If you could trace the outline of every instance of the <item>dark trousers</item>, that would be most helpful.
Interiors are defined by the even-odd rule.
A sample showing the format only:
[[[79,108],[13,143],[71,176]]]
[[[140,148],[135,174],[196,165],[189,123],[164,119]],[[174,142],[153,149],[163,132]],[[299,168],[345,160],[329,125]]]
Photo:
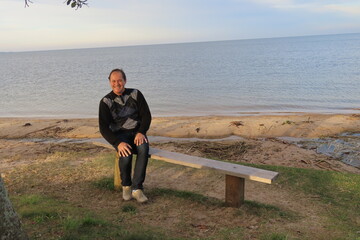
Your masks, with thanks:
[[[122,183],[122,186],[132,186],[133,190],[139,189],[143,189],[143,182],[145,181],[147,164],[149,155],[149,143],[144,143],[138,146],[135,145],[134,142],[135,133],[127,133],[120,136],[121,140],[131,145],[132,149],[132,154],[126,157],[120,157],[119,160],[120,175]],[[137,154],[134,171],[132,179],[131,177],[132,165],[133,153]]]

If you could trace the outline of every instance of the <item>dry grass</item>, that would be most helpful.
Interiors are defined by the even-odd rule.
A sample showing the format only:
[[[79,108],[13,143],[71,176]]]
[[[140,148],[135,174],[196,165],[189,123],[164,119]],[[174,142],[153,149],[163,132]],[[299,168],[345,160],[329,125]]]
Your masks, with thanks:
[[[326,206],[320,202],[300,193],[295,196],[294,192],[279,185],[268,185],[253,183],[247,183],[246,203],[239,210],[223,206],[223,176],[213,171],[198,170],[151,160],[149,164],[146,185],[146,193],[151,200],[146,204],[139,204],[134,201],[124,202],[121,198],[121,193],[112,189],[114,152],[89,144],[61,144],[55,145],[33,144],[31,152],[41,152],[41,159],[37,153],[26,157],[27,164],[16,165],[12,168],[5,171],[5,182],[15,206],[21,216],[25,228],[32,239],[332,239],[345,235],[339,230],[330,233],[327,229],[330,225],[326,217]],[[238,142],[232,146],[207,143],[203,145],[182,145],[184,151],[193,150],[221,158],[229,158],[233,155],[244,154],[250,149],[246,143]]]

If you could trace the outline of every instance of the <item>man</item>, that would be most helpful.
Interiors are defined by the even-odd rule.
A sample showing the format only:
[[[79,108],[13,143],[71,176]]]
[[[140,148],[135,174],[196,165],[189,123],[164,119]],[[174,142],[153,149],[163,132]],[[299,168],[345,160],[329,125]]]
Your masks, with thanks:
[[[146,133],[150,127],[151,119],[151,114],[147,103],[144,97],[140,91],[136,89],[125,88],[126,80],[125,72],[121,69],[113,69],[109,75],[109,81],[112,91],[101,99],[99,109],[99,128],[102,135],[116,150],[119,155],[119,160],[120,174],[123,192],[123,199],[127,201],[133,198],[142,203],[149,199],[143,194],[143,183],[145,179],[146,171],[148,160],[149,145]],[[137,154],[136,162],[133,177],[131,179],[132,161],[132,156],[133,152]]]

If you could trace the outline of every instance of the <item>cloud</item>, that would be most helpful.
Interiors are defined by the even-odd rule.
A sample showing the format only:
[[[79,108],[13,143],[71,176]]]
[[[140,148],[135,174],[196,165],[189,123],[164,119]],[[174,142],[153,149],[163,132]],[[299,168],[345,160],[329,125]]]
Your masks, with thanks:
[[[88,7],[75,11],[61,1],[37,0],[28,8],[24,8],[23,0],[0,0],[0,30],[4,33],[0,39],[0,51],[30,49],[32,45],[34,49],[69,48],[147,44],[173,42],[205,41],[216,40],[314,34],[345,32],[341,29],[332,27],[336,24],[343,24],[349,32],[357,32],[360,14],[360,0],[354,0],[240,0],[211,0],[206,2],[199,0],[145,0],[120,1],[116,0],[91,0]],[[314,23],[330,30],[313,30]]]
[[[325,13],[327,12],[343,14],[358,15],[360,14],[360,5],[359,1],[347,1],[345,4],[344,1],[335,0],[331,1],[322,1],[316,0],[318,1],[298,0],[247,0],[254,3],[263,5],[268,6],[275,9],[284,10],[302,10],[310,12],[321,12]]]
[[[360,15],[360,5],[356,6],[357,5],[341,5],[332,4],[328,5],[325,5],[322,10],[325,11],[337,12],[347,14],[356,15]]]

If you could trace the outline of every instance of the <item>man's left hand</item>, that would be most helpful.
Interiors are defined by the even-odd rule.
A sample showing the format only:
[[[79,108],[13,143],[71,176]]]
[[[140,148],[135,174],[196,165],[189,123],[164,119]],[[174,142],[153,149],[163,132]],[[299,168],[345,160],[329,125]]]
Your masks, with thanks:
[[[134,143],[138,146],[144,143],[148,143],[148,141],[144,134],[140,133],[137,133],[134,140]]]

